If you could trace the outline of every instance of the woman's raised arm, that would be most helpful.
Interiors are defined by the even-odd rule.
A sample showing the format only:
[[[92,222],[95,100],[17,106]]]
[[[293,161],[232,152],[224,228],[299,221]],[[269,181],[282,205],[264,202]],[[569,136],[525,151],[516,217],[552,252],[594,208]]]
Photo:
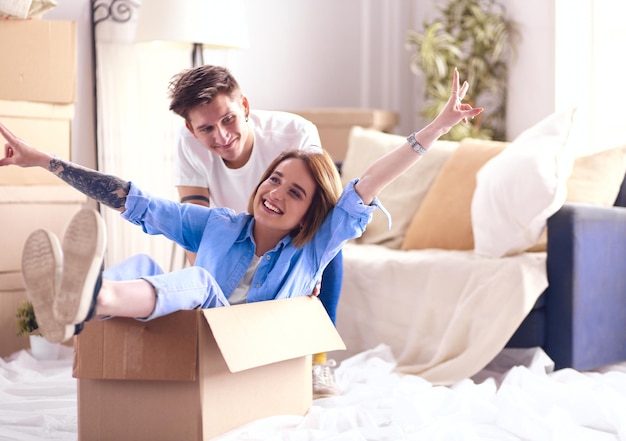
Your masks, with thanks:
[[[482,112],[484,108],[474,108],[470,105],[461,103],[470,85],[466,82],[459,86],[459,73],[455,68],[453,75],[451,94],[449,99],[442,111],[435,119],[420,131],[412,133],[405,143],[373,162],[366,170],[354,188],[365,204],[369,205],[381,190],[416,163],[428,150],[436,140],[445,134],[455,125],[462,121],[467,122],[467,120],[473,118]]]
[[[0,161],[0,166],[16,165],[22,167],[40,167],[49,171],[85,195],[109,207],[121,212],[125,211],[125,202],[130,189],[130,183],[114,176],[104,174],[94,170],[63,160],[45,152],[39,151],[11,133],[4,125],[0,122],[0,132],[7,142],[4,148],[4,156]]]

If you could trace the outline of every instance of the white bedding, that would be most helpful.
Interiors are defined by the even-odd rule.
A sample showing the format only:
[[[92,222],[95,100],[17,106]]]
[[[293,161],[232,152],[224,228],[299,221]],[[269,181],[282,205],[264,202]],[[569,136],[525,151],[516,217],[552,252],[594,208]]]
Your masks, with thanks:
[[[398,361],[398,371],[419,375],[435,384],[453,384],[478,372],[498,354],[519,326],[548,284],[545,265],[546,253],[526,253],[515,256],[497,259],[480,257],[471,251],[429,250],[403,251],[375,245],[357,245],[349,243],[343,249],[344,274],[342,290],[337,315],[337,327],[348,348],[345,354],[349,356],[374,347],[381,343],[389,346]]]
[[[395,362],[388,346],[380,346],[345,360],[336,370],[337,381],[343,390],[342,396],[317,400],[306,416],[282,415],[257,421],[216,438],[220,441],[250,440],[265,441],[301,441],[324,440],[340,441],[459,440],[566,440],[602,441],[626,439],[626,364],[615,365],[594,373],[581,373],[568,369],[551,373],[551,360],[540,350],[505,350],[473,380],[466,379],[451,387],[435,386],[420,377],[394,374]],[[57,440],[77,440],[76,381],[71,377],[72,349],[64,348],[62,359],[55,361],[37,361],[26,351],[20,351],[5,359],[0,359],[0,440],[22,441]]]

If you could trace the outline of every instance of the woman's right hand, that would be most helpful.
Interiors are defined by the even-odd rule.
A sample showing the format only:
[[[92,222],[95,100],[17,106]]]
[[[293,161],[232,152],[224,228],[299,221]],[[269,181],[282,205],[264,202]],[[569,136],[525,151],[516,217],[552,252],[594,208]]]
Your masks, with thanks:
[[[15,165],[22,167],[30,167],[39,166],[47,169],[50,161],[53,157],[52,155],[38,150],[13,134],[13,133],[0,122],[0,133],[7,141],[4,147],[4,157],[0,159],[0,166]]]

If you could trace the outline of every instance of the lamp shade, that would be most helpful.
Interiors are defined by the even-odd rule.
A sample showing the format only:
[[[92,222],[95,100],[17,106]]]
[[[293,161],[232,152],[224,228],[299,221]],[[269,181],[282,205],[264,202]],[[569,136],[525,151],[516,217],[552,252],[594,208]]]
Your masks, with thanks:
[[[135,40],[139,42],[162,41],[188,43],[199,43],[208,48],[222,49],[235,48],[245,48],[249,46],[247,24],[245,12],[244,0],[143,0],[140,7]]]

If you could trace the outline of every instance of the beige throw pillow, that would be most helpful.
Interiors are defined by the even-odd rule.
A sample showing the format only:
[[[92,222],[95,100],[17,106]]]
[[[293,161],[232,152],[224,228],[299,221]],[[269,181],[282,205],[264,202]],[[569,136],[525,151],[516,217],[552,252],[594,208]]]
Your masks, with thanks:
[[[466,250],[473,249],[474,243],[472,232],[471,213],[471,202],[476,184],[476,175],[479,169],[489,160],[500,153],[508,144],[503,142],[482,140],[467,138],[460,142],[458,149],[453,153],[443,167],[431,186],[420,207],[415,214],[407,230],[402,250],[434,248],[443,249]]]
[[[385,208],[390,212],[392,219],[391,229],[388,228],[388,220],[381,210],[375,210],[372,220],[362,237],[356,240],[356,243],[385,245],[390,248],[398,249],[401,245],[408,225],[441,167],[458,145],[456,142],[438,141],[419,162],[384,189],[378,196]],[[342,182],[344,186],[354,178],[360,177],[369,165],[376,159],[406,142],[406,136],[385,133],[372,129],[367,129],[360,127],[353,127],[350,132],[348,148],[342,167]]]
[[[568,180],[567,185],[568,194],[566,201],[571,202],[585,203],[602,206],[613,206],[617,197],[626,172],[626,145],[619,147],[601,151],[575,160],[572,174]]]
[[[601,151],[587,156],[577,158],[574,162],[573,171],[567,182],[567,195],[566,202],[582,203],[600,206],[613,206],[617,197],[626,173],[626,146]],[[547,234],[545,230],[537,243],[528,251],[546,251],[547,243]]]

